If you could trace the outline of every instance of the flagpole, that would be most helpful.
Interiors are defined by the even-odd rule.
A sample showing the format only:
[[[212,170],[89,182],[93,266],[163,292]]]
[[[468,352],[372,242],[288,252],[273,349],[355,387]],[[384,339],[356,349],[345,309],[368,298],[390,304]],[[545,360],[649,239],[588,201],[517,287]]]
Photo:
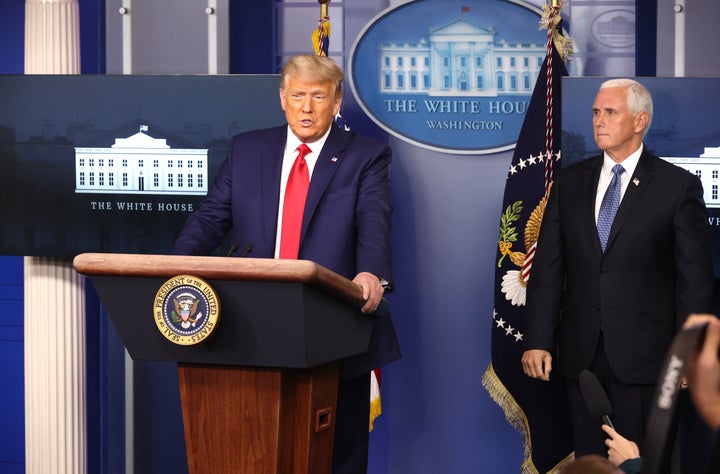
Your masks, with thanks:
[[[319,5],[320,3],[321,8],[321,12],[320,17],[324,17],[328,16],[328,4],[329,4],[331,0],[318,0]]]

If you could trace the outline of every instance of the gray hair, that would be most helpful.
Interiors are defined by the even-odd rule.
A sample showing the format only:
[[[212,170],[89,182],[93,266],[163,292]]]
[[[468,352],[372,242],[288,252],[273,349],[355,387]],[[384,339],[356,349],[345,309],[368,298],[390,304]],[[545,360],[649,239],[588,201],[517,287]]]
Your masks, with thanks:
[[[653,116],[653,103],[651,94],[644,86],[635,80],[623,78],[611,79],[606,81],[601,84],[600,89],[611,88],[624,88],[627,92],[627,105],[631,113],[634,115],[644,112],[648,114],[648,120],[643,132],[644,137],[647,133],[651,124]]]
[[[304,54],[291,57],[285,64],[282,70],[280,78],[280,88],[284,89],[286,85],[287,77],[292,76],[318,82],[333,82],[335,85],[335,98],[342,96],[342,83],[344,76],[342,68],[333,60],[327,57],[308,54]]]

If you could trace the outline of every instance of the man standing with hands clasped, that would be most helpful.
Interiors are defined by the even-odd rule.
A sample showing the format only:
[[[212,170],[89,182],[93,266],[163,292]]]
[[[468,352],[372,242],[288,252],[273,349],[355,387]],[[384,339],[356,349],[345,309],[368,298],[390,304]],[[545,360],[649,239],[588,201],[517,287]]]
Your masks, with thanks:
[[[359,474],[367,470],[370,389],[370,371],[400,357],[397,341],[383,293],[392,283],[390,240],[391,208],[389,190],[389,170],[391,151],[388,145],[339,128],[333,123],[342,101],[343,70],[330,58],[311,55],[299,55],[289,59],[280,76],[280,102],[288,123],[279,127],[248,132],[233,137],[229,145],[228,156],[222,165],[212,187],[196,212],[190,216],[176,242],[172,253],[186,255],[203,255],[211,253],[231,230],[235,244],[254,257],[311,260],[357,283],[362,289],[364,304],[360,310],[374,322],[368,351],[341,361],[333,452],[333,473]],[[238,111],[249,115],[253,111]]]
[[[575,456],[607,453],[600,421],[593,419],[586,407],[578,383],[578,374],[585,369],[592,371],[604,387],[611,402],[616,430],[641,446],[658,378],[669,344],[689,313],[709,311],[713,287],[709,227],[699,178],[653,155],[642,143],[652,120],[653,108],[651,95],[640,83],[626,78],[605,81],[598,91],[592,108],[594,137],[603,154],[565,168],[553,186],[544,215],[527,296],[527,326],[522,364],[526,376],[548,381],[554,368],[568,380],[568,400],[573,423]]]

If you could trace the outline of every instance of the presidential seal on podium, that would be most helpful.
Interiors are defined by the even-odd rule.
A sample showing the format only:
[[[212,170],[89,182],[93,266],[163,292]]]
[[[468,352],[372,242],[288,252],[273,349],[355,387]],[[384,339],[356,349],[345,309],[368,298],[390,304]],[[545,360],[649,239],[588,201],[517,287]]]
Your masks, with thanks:
[[[191,275],[179,275],[169,279],[161,286],[156,295],[153,310],[155,322],[161,334],[172,343],[180,345],[192,345],[200,343],[207,339],[213,332],[217,326],[220,313],[220,302],[212,286],[202,279]]]

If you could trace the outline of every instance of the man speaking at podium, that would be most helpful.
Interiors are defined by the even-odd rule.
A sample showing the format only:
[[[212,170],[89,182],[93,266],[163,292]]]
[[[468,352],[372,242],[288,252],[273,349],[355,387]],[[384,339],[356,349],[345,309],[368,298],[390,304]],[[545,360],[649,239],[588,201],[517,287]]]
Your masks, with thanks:
[[[392,286],[390,230],[392,208],[389,193],[389,170],[391,151],[388,145],[339,128],[333,123],[342,103],[343,70],[332,60],[323,56],[299,55],[286,62],[280,77],[280,100],[288,125],[243,133],[232,138],[226,159],[204,201],[189,218],[175,243],[173,253],[184,255],[207,255],[223,242],[232,228],[233,242],[252,257],[300,259],[311,260],[353,281],[362,287],[364,303],[361,311],[374,320],[369,351],[341,362],[333,456],[333,473],[358,473],[367,472],[370,371],[400,357],[399,348],[383,295],[386,287]]]

